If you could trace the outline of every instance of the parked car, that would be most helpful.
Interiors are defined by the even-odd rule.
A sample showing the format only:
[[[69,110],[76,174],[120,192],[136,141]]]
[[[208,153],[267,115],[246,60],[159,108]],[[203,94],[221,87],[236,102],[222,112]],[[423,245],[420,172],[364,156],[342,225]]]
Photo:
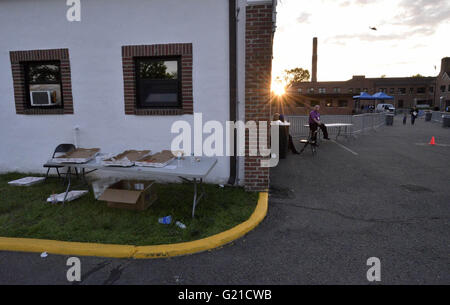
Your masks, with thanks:
[[[376,108],[376,112],[390,112],[395,113],[396,111],[395,107],[391,104],[378,104]]]

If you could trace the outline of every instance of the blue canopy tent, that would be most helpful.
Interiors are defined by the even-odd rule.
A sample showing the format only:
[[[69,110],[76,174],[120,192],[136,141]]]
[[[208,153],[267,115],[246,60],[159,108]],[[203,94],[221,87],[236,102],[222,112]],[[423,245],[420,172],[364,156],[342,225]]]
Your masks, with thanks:
[[[365,92],[361,92],[360,95],[354,96],[353,95],[353,99],[360,100],[374,100],[375,98],[369,94]]]
[[[363,100],[375,100],[376,98],[365,92],[361,92],[360,95],[354,96],[353,97],[354,101],[355,99],[354,108],[355,112],[359,112],[360,108],[360,101]],[[364,105],[362,106],[361,107],[361,112],[364,108]],[[367,109],[369,108],[367,104]],[[374,106],[373,104],[372,106]]]
[[[378,92],[373,95],[373,96],[377,101],[381,100],[381,104],[384,104],[384,101],[387,100],[394,100],[394,97],[388,95],[383,92]],[[389,109],[385,106],[384,107],[385,109]]]
[[[372,97],[376,99],[377,100],[393,100],[394,98],[394,97],[387,95],[383,92],[379,92],[375,94]]]

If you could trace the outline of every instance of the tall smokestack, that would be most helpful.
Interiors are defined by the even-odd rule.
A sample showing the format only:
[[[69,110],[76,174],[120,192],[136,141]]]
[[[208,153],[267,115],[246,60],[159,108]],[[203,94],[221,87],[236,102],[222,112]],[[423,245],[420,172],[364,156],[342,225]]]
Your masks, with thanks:
[[[313,47],[312,66],[312,77],[311,81],[313,82],[317,82],[317,66],[318,54],[317,56],[318,48],[318,41],[317,37],[314,37],[313,40]]]

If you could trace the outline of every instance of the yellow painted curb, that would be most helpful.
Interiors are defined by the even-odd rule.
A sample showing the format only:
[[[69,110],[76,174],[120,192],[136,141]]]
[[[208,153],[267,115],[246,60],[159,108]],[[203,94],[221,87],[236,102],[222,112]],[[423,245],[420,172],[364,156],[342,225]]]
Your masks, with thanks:
[[[248,220],[224,232],[202,239],[196,241],[173,244],[146,246],[120,245],[57,241],[50,240],[19,238],[12,238],[0,237],[0,250],[7,251],[36,252],[45,252],[53,254],[66,255],[94,256],[120,258],[154,258],[169,257],[197,253],[213,249],[224,245],[243,236],[254,228],[263,220],[267,213],[268,207],[268,192],[259,193],[259,200],[254,212]]]
[[[135,246],[129,245],[123,245],[101,244],[93,243],[71,242],[38,239],[18,238],[10,238],[0,237],[0,250],[30,252],[45,252],[54,254],[67,255],[94,256],[122,258],[131,258],[135,251]]]

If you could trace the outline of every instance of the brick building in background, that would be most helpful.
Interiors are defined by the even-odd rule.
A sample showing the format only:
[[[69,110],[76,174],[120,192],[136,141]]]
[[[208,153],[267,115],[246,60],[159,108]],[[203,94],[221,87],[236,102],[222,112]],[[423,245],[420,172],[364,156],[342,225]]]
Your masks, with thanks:
[[[442,59],[441,65],[441,69],[436,81],[436,96],[435,105],[441,108],[441,109],[445,109],[450,106],[450,56]]]
[[[352,96],[358,95],[362,92],[366,92],[372,95],[378,92],[382,92],[394,97],[394,100],[384,102],[391,103],[398,109],[405,108],[410,108],[417,105],[426,104],[432,107],[439,107],[443,109],[450,98],[450,58],[442,58],[441,71],[438,77],[419,77],[367,78],[363,75],[357,76],[353,76],[352,79],[345,81],[330,81],[322,82],[317,80],[317,38],[314,38],[313,44],[312,82],[306,82],[296,83],[287,90],[287,94],[283,102],[283,112],[287,114],[296,114],[301,115],[308,114],[311,108],[317,104],[321,105],[321,114],[339,114],[343,115],[361,112],[361,107],[368,105],[374,105],[383,101],[363,101],[356,103]]]

